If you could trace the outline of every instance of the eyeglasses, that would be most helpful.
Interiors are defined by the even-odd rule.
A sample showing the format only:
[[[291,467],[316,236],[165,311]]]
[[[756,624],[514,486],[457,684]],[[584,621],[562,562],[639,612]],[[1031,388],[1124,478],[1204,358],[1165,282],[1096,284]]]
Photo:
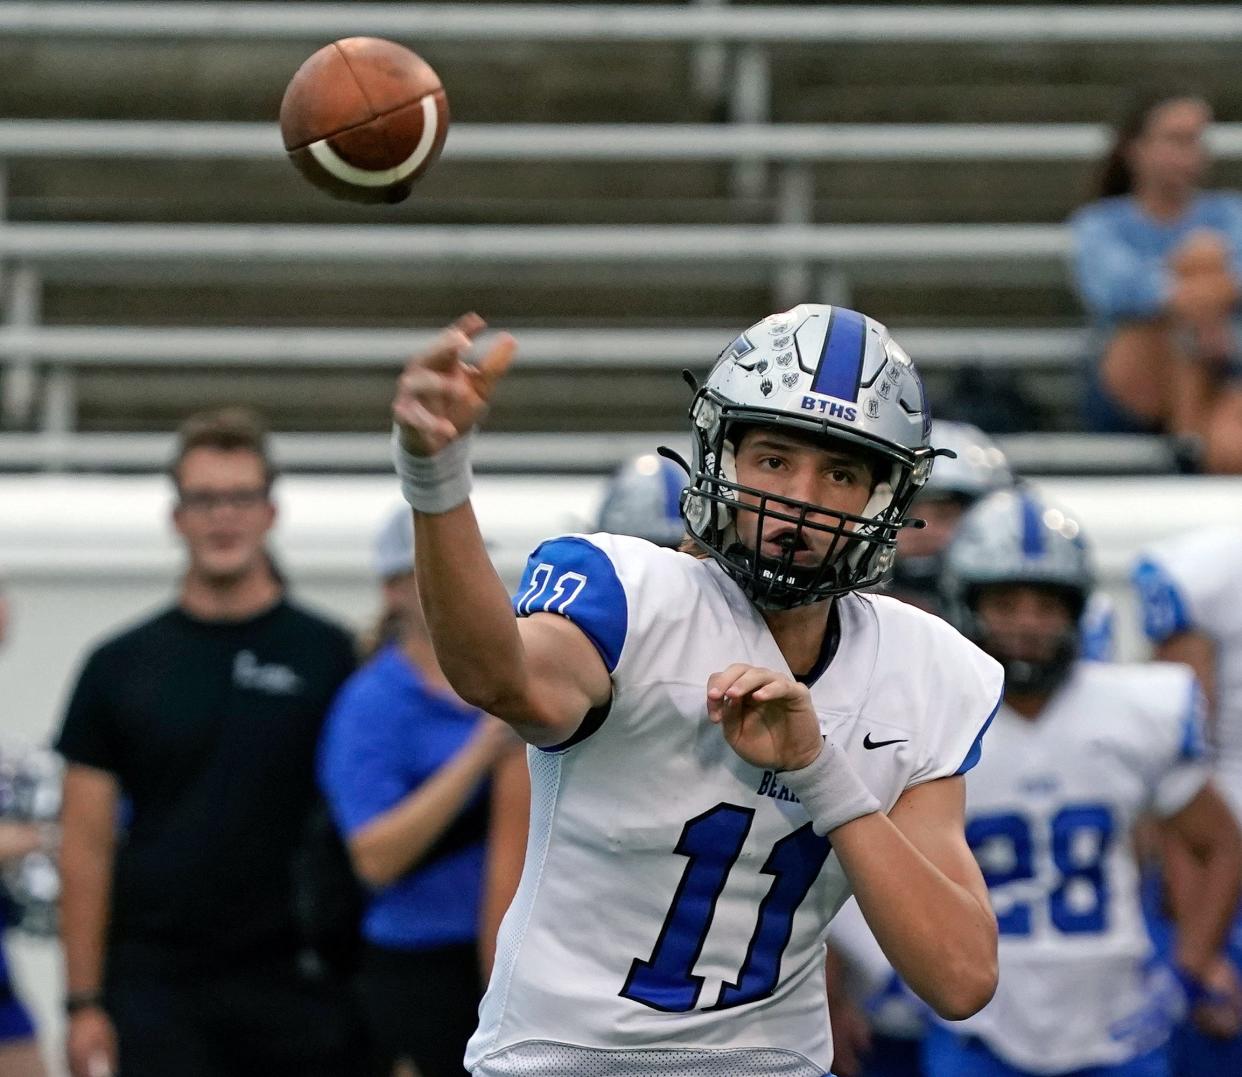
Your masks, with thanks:
[[[179,500],[179,507],[187,511],[206,514],[217,508],[230,508],[240,511],[254,508],[266,502],[268,498],[268,491],[262,487],[216,491],[194,490],[181,490]]]

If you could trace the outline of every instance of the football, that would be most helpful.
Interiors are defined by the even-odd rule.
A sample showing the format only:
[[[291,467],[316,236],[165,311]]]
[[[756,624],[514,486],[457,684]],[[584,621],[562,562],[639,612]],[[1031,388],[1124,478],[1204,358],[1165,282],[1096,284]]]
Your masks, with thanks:
[[[441,152],[450,124],[446,93],[434,69],[411,50],[391,41],[367,36],[341,39],[318,50],[300,66],[286,88],[280,110],[280,125],[285,149],[297,169],[316,186],[341,199],[371,203],[394,203],[406,199],[414,182],[430,168]]]

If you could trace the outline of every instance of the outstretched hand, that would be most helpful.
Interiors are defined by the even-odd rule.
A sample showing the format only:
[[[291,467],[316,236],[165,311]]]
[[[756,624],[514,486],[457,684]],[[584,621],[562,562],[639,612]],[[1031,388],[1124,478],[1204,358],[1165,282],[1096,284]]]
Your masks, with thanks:
[[[403,448],[417,456],[433,455],[474,427],[484,414],[496,384],[508,370],[516,351],[516,342],[509,334],[500,334],[477,364],[466,361],[474,340],[486,327],[485,321],[473,312],[461,317],[442,333],[429,348],[409,361],[398,380],[391,412],[399,428]]]
[[[823,740],[808,688],[790,677],[770,670],[743,664],[735,664],[709,678],[707,688],[708,717],[721,727],[728,745],[743,759],[755,766],[775,770],[799,770],[813,762],[823,748]]]

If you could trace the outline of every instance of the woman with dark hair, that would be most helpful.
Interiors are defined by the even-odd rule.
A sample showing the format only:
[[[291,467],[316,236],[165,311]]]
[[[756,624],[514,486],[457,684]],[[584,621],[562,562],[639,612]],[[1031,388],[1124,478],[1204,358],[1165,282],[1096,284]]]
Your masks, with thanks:
[[[1192,458],[1206,471],[1242,473],[1242,362],[1233,321],[1242,279],[1242,195],[1201,189],[1210,160],[1204,138],[1212,117],[1206,101],[1190,93],[1158,93],[1141,98],[1120,125],[1100,178],[1098,199],[1081,208],[1072,219],[1076,286],[1104,341],[1089,387],[1086,418],[1091,429],[1118,432],[1167,432],[1180,437]]]

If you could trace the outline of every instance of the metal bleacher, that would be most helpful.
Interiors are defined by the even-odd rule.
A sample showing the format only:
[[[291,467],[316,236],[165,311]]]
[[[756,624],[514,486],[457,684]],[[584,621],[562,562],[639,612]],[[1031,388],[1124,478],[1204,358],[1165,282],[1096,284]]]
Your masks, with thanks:
[[[1101,157],[1109,135],[1096,121],[1024,122],[850,122],[781,122],[782,78],[809,46],[962,47],[1023,51],[1023,64],[1055,67],[1058,48],[1123,45],[1158,57],[1174,43],[1215,52],[1242,37],[1242,10],[1234,7],[986,7],[644,5],[0,3],[0,55],[48,71],[58,50],[115,49],[136,70],[132,105],[81,106],[49,89],[42,117],[0,115],[0,281],[6,290],[0,353],[5,388],[0,467],[137,467],[158,463],[169,414],[231,394],[276,404],[276,425],[314,433],[283,436],[286,465],[368,467],[382,458],[383,403],[393,370],[442,317],[478,296],[531,309],[514,319],[523,357],[483,450],[483,466],[605,468],[637,440],[674,427],[684,400],[676,370],[704,368],[741,322],[801,298],[856,302],[886,316],[936,388],[966,363],[1033,380],[1056,402],[1070,395],[1087,342],[1066,287],[1067,234],[1059,218],[942,220],[933,194],[916,197],[934,169],[1048,169],[1050,187]],[[275,124],[244,114],[265,114],[297,61],[273,71],[262,93],[216,117],[197,99],[178,104],[165,53],[142,50],[214,46],[239,59],[264,48],[297,58],[331,37],[371,32],[415,44],[439,66],[454,100],[472,48],[511,46],[533,67],[560,48],[605,44],[624,61],[641,48],[674,49],[662,72],[683,70],[684,84],[667,87],[662,122],[602,123],[583,105],[571,122],[456,123],[427,191],[396,212],[330,206],[287,168]],[[1069,460],[1118,470],[1166,467],[1163,446],[1075,440],[1012,441],[1033,469]],[[907,197],[897,221],[865,211],[880,168]],[[1242,124],[1218,123],[1212,145],[1226,168],[1242,162]],[[562,299],[573,287],[596,290],[574,310]],[[848,187],[864,211],[838,215]],[[624,313],[599,316],[613,292]],[[401,294],[419,297],[403,317]],[[940,313],[956,303],[966,320]]]

